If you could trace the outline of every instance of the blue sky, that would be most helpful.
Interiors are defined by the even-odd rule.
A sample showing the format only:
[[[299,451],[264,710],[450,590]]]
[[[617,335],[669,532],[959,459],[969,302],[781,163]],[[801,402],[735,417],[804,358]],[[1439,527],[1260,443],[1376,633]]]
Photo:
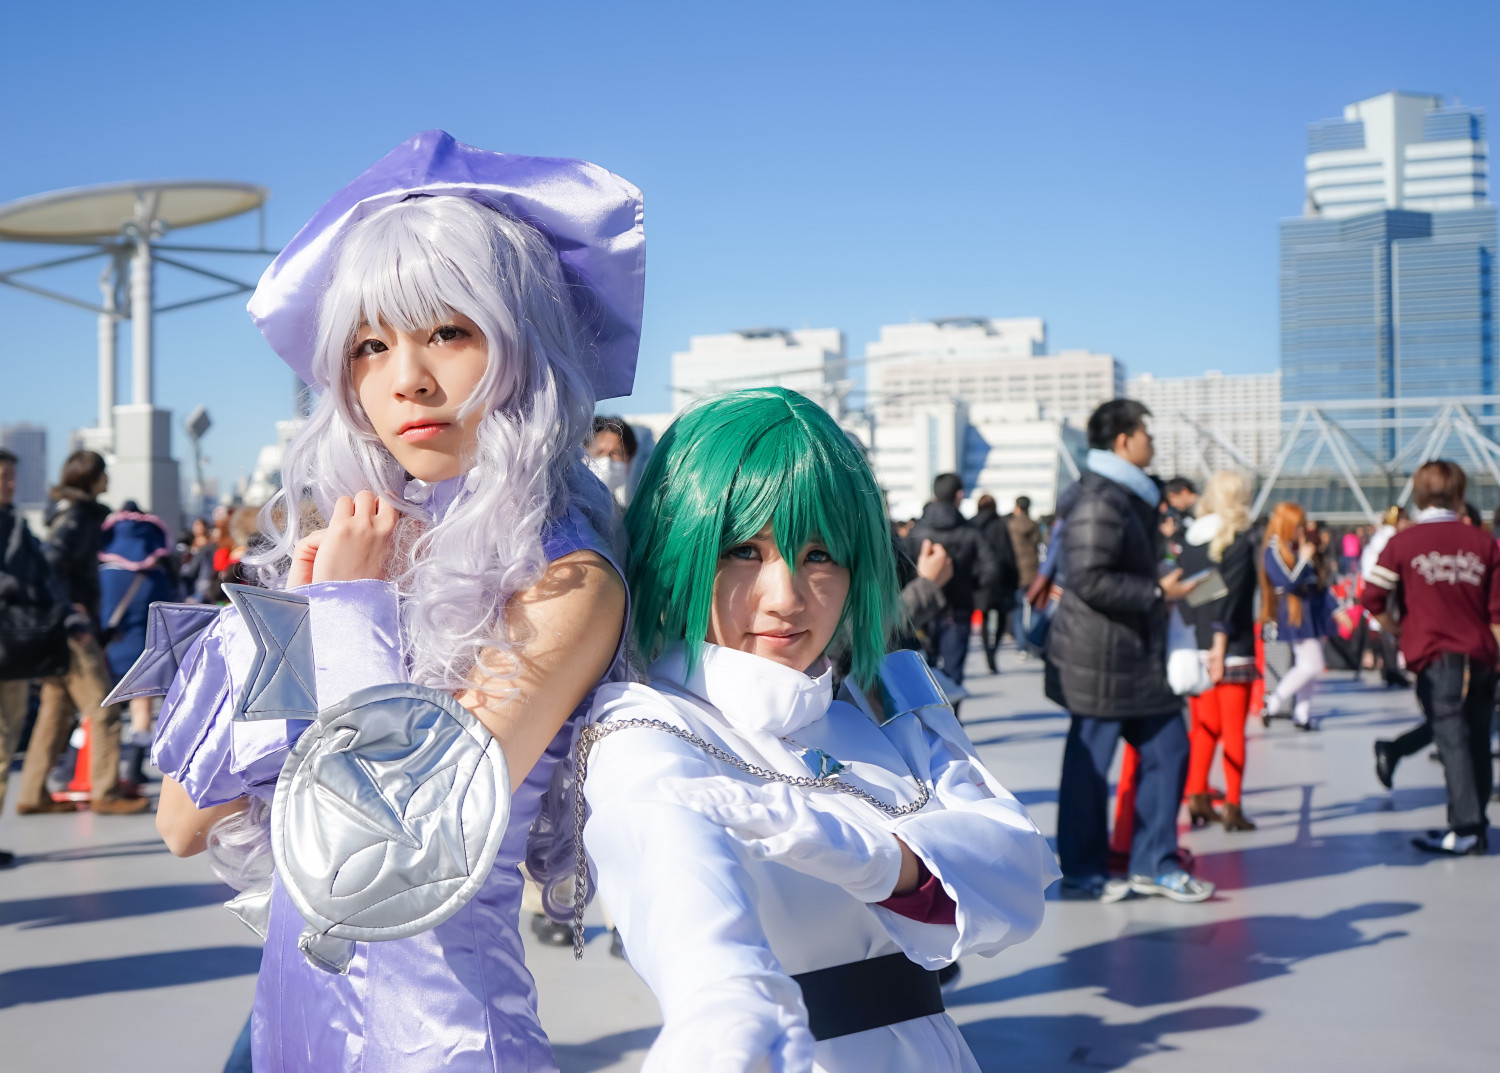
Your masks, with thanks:
[[[332,191],[415,131],[436,126],[485,149],[588,158],[633,180],[647,197],[648,304],[636,396],[610,409],[665,409],[669,354],[695,335],[758,325],[842,327],[856,356],[884,323],[955,314],[1046,317],[1052,346],[1115,352],[1132,372],[1269,371],[1277,366],[1276,219],[1300,212],[1305,126],[1354,100],[1396,88],[1439,93],[1500,112],[1495,46],[1500,7],[1477,3],[939,3],[468,3],[34,4],[8,10],[0,85],[1,200],[87,183],[143,178],[226,177],[269,186],[268,241],[284,243]],[[248,469],[291,403],[290,376],[260,340],[237,300],[158,318],[158,401],[181,416],[201,402],[213,413],[209,471],[227,480]],[[94,422],[95,324],[88,314],[0,288],[0,421],[40,420],[52,431],[54,468],[69,429]],[[254,236],[251,224],[230,222],[179,236],[239,242]],[[56,273],[49,282],[91,297],[97,270]],[[33,256],[36,248],[0,246],[0,268]],[[187,293],[164,269],[164,293]]]

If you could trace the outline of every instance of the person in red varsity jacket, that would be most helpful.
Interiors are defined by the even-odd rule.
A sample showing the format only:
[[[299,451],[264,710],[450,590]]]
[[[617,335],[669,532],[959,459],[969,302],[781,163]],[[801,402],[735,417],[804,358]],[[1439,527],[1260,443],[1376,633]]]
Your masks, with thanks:
[[[1486,806],[1493,784],[1488,729],[1495,700],[1500,632],[1500,549],[1485,530],[1464,524],[1456,513],[1463,508],[1467,477],[1457,464],[1440,460],[1422,464],[1413,477],[1414,498],[1419,509],[1416,524],[1392,536],[1367,578],[1362,604],[1386,628],[1399,629],[1401,652],[1417,678],[1416,693],[1443,760],[1448,798],[1449,827],[1412,840],[1420,849],[1454,855],[1483,855],[1487,850]],[[1399,628],[1388,613],[1398,608],[1403,612]]]

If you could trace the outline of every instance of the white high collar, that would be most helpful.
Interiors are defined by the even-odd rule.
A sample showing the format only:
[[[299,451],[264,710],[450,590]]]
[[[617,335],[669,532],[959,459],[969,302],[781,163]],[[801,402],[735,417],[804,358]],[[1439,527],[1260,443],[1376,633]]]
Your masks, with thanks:
[[[1415,519],[1417,523],[1452,521],[1458,520],[1458,515],[1453,511],[1446,508],[1430,507],[1418,511]]]
[[[678,685],[712,705],[732,727],[742,732],[771,734],[778,737],[792,734],[825,716],[833,699],[833,671],[825,659],[823,671],[816,677],[751,654],[706,643],[701,646],[697,666],[691,675],[685,675],[686,653],[682,645],[673,646],[651,667],[651,675]]]

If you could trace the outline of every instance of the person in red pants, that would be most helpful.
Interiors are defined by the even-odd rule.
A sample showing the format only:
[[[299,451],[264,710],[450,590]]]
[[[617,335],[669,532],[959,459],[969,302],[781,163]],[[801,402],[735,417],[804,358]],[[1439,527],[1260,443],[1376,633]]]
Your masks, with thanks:
[[[1214,687],[1190,701],[1192,724],[1186,793],[1191,822],[1195,827],[1221,821],[1227,831],[1253,830],[1255,826],[1242,812],[1241,795],[1246,752],[1245,728],[1257,673],[1253,606],[1257,584],[1257,542],[1250,516],[1251,488],[1248,477],[1238,471],[1224,470],[1211,477],[1197,505],[1197,516],[1186,531],[1179,561],[1185,576],[1211,571],[1198,590],[1212,599],[1184,603],[1182,610],[1195,629]],[[1222,747],[1226,802],[1221,815],[1212,808],[1208,779],[1215,752]]]

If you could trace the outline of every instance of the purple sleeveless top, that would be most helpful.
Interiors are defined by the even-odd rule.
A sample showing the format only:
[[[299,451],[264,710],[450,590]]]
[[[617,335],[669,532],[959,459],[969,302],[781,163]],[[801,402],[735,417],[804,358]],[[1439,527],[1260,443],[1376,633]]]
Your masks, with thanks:
[[[568,753],[581,717],[589,710],[593,692],[568,719],[513,796],[509,824],[490,875],[471,901],[440,926],[408,939],[358,944],[347,976],[332,975],[311,966],[296,946],[304,922],[278,882],[274,886],[270,925],[257,985],[252,1022],[253,1061],[257,1073],[418,1073],[441,1070],[447,1073],[556,1073],[556,1064],[536,1012],[536,985],[526,967],[518,926],[528,834],[558,762]],[[212,681],[217,663],[189,655],[164,711],[155,751],[158,765],[186,788],[200,807],[254,793],[268,798],[282,759],[306,723],[260,724],[285,729],[274,741],[233,740],[226,730],[234,707],[226,689]],[[546,528],[542,546],[549,562],[581,549],[596,552],[625,576],[608,545],[579,511],[571,510]],[[623,643],[603,681],[623,680],[626,673]]]

